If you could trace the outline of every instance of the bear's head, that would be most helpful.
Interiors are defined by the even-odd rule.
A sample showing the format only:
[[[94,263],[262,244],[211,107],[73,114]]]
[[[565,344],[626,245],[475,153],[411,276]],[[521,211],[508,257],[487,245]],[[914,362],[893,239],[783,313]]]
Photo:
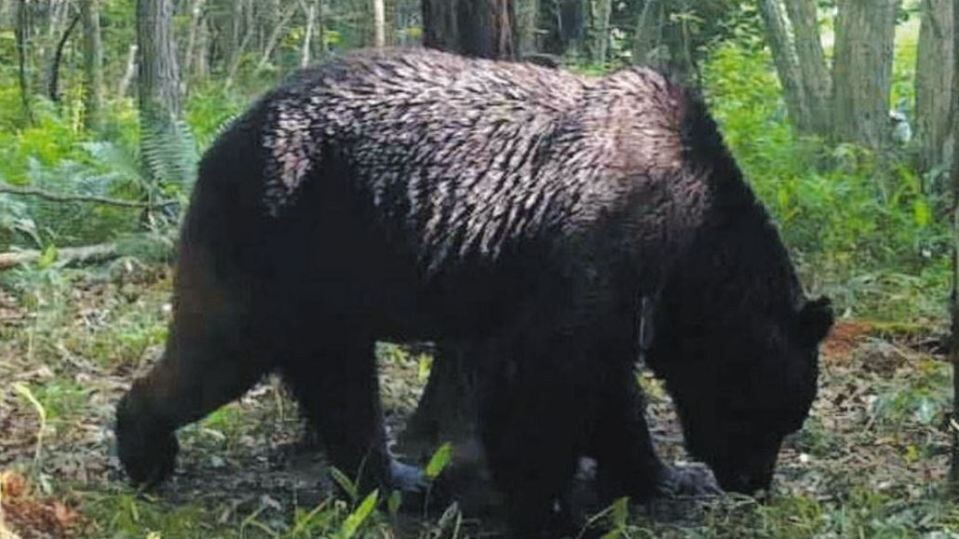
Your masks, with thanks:
[[[763,210],[748,218],[758,205],[738,216],[720,221],[702,236],[668,279],[654,309],[655,336],[647,353],[647,362],[664,381],[680,416],[689,454],[710,466],[724,490],[750,494],[769,487],[783,438],[801,428],[816,395],[818,372],[818,348],[834,321],[828,298],[810,300],[804,296],[786,251]]]

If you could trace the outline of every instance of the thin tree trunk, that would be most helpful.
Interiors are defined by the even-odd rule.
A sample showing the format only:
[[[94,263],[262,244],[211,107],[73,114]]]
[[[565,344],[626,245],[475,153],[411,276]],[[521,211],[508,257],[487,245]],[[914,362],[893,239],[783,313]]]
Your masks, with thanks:
[[[612,4],[611,0],[589,0],[590,14],[590,46],[591,58],[594,63],[600,65],[604,65],[607,61],[607,57],[609,41],[609,27],[612,8]]]
[[[60,68],[62,60],[64,48],[80,19],[79,15],[73,18],[71,22],[64,31],[55,48],[49,71],[48,90],[48,96],[51,101],[58,104],[60,103],[59,81]]]
[[[792,27],[803,92],[809,110],[811,131],[821,136],[828,137],[831,129],[831,79],[821,40],[816,0],[785,0],[785,4]]]
[[[182,70],[183,81],[187,80],[195,75],[195,63],[198,55],[196,51],[198,47],[201,29],[204,24],[204,16],[205,0],[193,0],[190,10],[191,16],[186,46],[183,53]]]
[[[29,32],[29,8],[27,4],[27,0],[19,0],[17,7],[17,20],[15,36],[18,64],[18,81],[24,115],[28,124],[33,124],[32,97],[32,92],[28,70],[27,61],[27,36]]]
[[[857,143],[880,151],[885,147],[889,133],[888,123],[896,18],[901,0],[840,0],[836,26],[836,37],[833,88],[834,137],[839,141]]]
[[[84,87],[84,119],[85,127],[89,130],[99,130],[101,126],[101,112],[103,104],[103,47],[101,35],[98,0],[81,0],[80,9],[83,26]]]
[[[518,43],[521,55],[524,57],[538,52],[538,22],[540,15],[540,6],[541,0],[517,0],[517,13]]]
[[[759,0],[759,9],[764,25],[766,41],[771,51],[782,88],[788,113],[796,129],[801,132],[809,132],[813,130],[811,116],[802,84],[800,70],[779,0]]]
[[[301,47],[301,53],[300,64],[301,68],[307,67],[311,61],[311,55],[313,48],[313,44],[317,14],[317,2],[312,1],[306,2],[300,0],[300,4],[301,8],[304,12],[305,22],[305,31],[303,41]]]
[[[267,42],[261,58],[256,67],[256,71],[262,70],[270,61],[272,57],[273,51],[288,29],[289,22],[291,21],[297,10],[297,5],[290,5],[290,6],[275,26]]]
[[[136,74],[137,70],[138,46],[132,43],[129,47],[125,65],[126,66],[123,74],[117,87],[117,96],[122,98],[127,95],[130,86]]]
[[[915,85],[916,105],[916,130],[919,155],[919,166],[921,171],[928,172],[946,163],[951,158],[952,144],[952,129],[949,112],[952,105],[954,49],[953,0],[921,0],[921,27],[918,47]]]
[[[454,52],[469,56],[504,59],[515,59],[517,54],[516,40],[517,36],[516,15],[512,0],[423,0],[424,46]]]
[[[953,106],[952,110],[953,150],[954,159],[952,165],[951,177],[953,204],[952,227],[953,240],[952,281],[952,289],[950,307],[951,320],[950,359],[952,364],[953,390],[953,407],[950,428],[952,435],[952,447],[948,479],[951,492],[955,496],[959,495],[959,289],[959,238],[959,54],[954,54],[953,63]],[[959,0],[953,0],[953,26],[957,30],[953,35],[953,49],[959,52]]]
[[[373,43],[374,47],[378,48],[382,48],[386,46],[385,13],[385,7],[384,0],[372,0],[373,26],[373,32],[374,36]]]

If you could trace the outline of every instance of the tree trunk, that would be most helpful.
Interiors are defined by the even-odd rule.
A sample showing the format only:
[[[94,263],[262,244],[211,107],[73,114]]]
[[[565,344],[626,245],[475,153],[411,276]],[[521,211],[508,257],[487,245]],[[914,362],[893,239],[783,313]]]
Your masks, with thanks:
[[[540,50],[539,46],[538,23],[540,15],[540,8],[541,0],[518,0],[516,4],[516,14],[517,22],[519,47],[521,56],[526,56],[531,54],[535,54]]]
[[[313,45],[318,8],[317,1],[311,0],[306,2],[300,0],[301,9],[304,11],[305,23],[305,30],[301,50],[300,66],[303,68],[307,67],[311,62],[312,58]]]
[[[952,364],[953,390],[953,408],[950,423],[950,431],[952,435],[952,447],[949,473],[948,477],[950,489],[954,496],[959,495],[959,54],[954,54],[953,63],[953,106],[952,110],[953,154],[951,177],[953,204],[952,227],[953,242],[952,279],[952,289],[950,306],[951,318],[950,360]],[[953,25],[956,30],[953,35],[953,49],[959,52],[959,0],[953,0]]]
[[[460,38],[457,20],[457,10],[460,0],[422,0],[423,40],[423,45],[430,48],[455,52],[460,52]]]
[[[122,98],[126,95],[133,80],[136,74],[137,68],[138,49],[137,45],[134,44],[129,47],[123,76],[121,78],[117,87],[117,95]]]
[[[409,452],[418,453],[423,446],[434,447],[436,442],[463,440],[473,436],[476,405],[476,384],[475,367],[469,359],[470,348],[462,344],[441,342],[437,347],[432,370],[418,408],[410,419],[402,436],[402,444]],[[515,11],[511,0],[424,0],[422,4],[424,27],[424,44],[429,47],[487,58],[515,58],[517,48],[515,43],[516,29]]]
[[[590,50],[592,62],[599,65],[605,65],[607,61],[608,48],[610,36],[609,29],[610,19],[612,8],[612,4],[611,0],[589,0],[590,14]]]
[[[505,59],[515,59],[517,52],[516,42],[517,32],[515,11],[512,0],[423,0],[424,46],[477,57]]]
[[[174,132],[174,122],[180,115],[179,74],[177,64],[177,50],[175,45],[172,25],[173,7],[172,0],[137,0],[137,34],[139,55],[138,76],[138,93],[140,120],[141,149],[145,150],[149,144],[156,143],[156,136]],[[159,180],[155,175],[155,171],[144,169],[148,179],[154,182]],[[142,151],[140,155],[145,155],[147,151]]]
[[[542,0],[539,20],[544,32],[543,38],[542,51],[549,54],[558,55],[563,55],[572,49],[576,49],[585,36],[586,21],[587,17],[584,11],[584,0]]]
[[[196,67],[200,55],[196,51],[201,48],[202,43],[201,36],[202,28],[205,24],[204,19],[205,0],[192,0],[190,11],[190,22],[186,46],[183,53],[182,70],[182,77],[185,81],[196,76],[197,72]]]
[[[60,72],[60,68],[64,50],[69,39],[80,19],[80,15],[73,18],[71,22],[64,31],[55,48],[49,69],[48,92],[48,96],[51,101],[58,104],[60,103],[59,79]]]
[[[766,41],[771,51],[782,88],[788,114],[797,130],[801,132],[812,132],[812,124],[811,115],[802,84],[800,69],[783,15],[779,0],[759,0],[759,9],[764,25]]]
[[[374,36],[373,43],[375,48],[382,48],[386,46],[386,17],[384,0],[372,0],[373,24],[373,32]]]
[[[856,143],[877,150],[884,149],[890,131],[888,120],[896,19],[901,0],[840,0],[836,26],[836,35],[833,88],[834,135],[837,141]]]
[[[943,165],[950,159],[952,127],[950,123],[950,108],[952,104],[954,51],[953,0],[921,0],[921,27],[918,47],[915,85],[916,103],[916,129],[919,154],[919,167],[922,172],[929,172]]]
[[[101,36],[98,0],[81,0],[80,8],[83,30],[84,92],[84,119],[85,127],[89,130],[99,130],[101,126],[101,113],[103,102],[103,48]]]
[[[950,307],[952,319],[952,334],[949,349],[949,358],[952,362],[952,417],[949,422],[949,430],[952,434],[952,455],[949,464],[949,486],[953,496],[959,495],[959,91],[954,91],[952,97],[952,142],[953,146],[952,175],[952,294]],[[952,0],[952,25],[956,30],[952,36],[953,50],[959,51],[959,0]],[[959,54],[953,54],[953,87],[959,83]]]
[[[814,133],[824,137],[829,137],[831,126],[831,80],[821,40],[816,0],[785,0],[786,10],[792,26],[799,69],[801,75],[802,89],[810,113],[810,128]]]
[[[18,81],[24,115],[28,124],[33,123],[32,100],[32,88],[30,82],[30,77],[28,72],[27,45],[27,39],[30,24],[29,9],[27,4],[27,0],[19,0],[17,7],[17,20],[15,34],[15,44],[17,53],[18,65]]]

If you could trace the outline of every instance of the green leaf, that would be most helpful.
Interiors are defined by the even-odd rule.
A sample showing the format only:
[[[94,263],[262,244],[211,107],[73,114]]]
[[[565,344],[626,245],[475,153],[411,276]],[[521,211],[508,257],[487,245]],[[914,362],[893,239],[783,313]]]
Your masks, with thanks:
[[[363,501],[346,519],[342,525],[339,536],[343,539],[349,539],[355,536],[357,532],[366,520],[367,520],[374,510],[378,500],[378,490],[373,490]]]
[[[397,516],[402,503],[402,493],[398,490],[393,490],[388,500],[387,505],[389,514],[393,519]]]
[[[930,225],[932,221],[932,213],[926,201],[922,199],[918,199],[913,202],[913,211],[915,224],[920,227],[924,228]]]
[[[426,476],[431,480],[436,478],[448,465],[452,457],[452,445],[448,442],[440,446],[432,456],[426,467],[425,472]]]
[[[50,245],[43,249],[40,257],[37,261],[37,267],[40,269],[45,269],[51,267],[56,261],[58,257],[58,251],[54,245]]]
[[[347,476],[341,471],[334,467],[330,467],[330,473],[334,480],[354,503],[358,497],[358,490],[356,484]]]

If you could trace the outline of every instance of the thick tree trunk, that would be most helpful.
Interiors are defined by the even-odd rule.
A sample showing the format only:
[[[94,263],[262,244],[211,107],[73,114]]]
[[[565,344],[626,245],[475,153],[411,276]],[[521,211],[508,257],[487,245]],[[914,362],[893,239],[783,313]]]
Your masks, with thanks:
[[[828,138],[831,128],[831,80],[821,40],[816,0],[785,0],[786,10],[792,26],[803,92],[809,110],[811,130],[815,133]]]
[[[83,30],[84,86],[84,119],[85,127],[90,130],[98,130],[101,126],[101,113],[103,102],[103,48],[101,34],[98,0],[81,0],[80,8]]]
[[[896,19],[901,0],[840,0],[836,26],[836,35],[833,88],[834,135],[837,141],[857,143],[878,150],[884,149],[890,131],[888,117],[889,108]]]
[[[801,81],[801,75],[799,65],[782,10],[779,0],[759,0],[759,9],[763,20],[767,44],[771,50],[781,84],[788,113],[796,129],[801,132],[809,132],[813,130],[811,113]]]
[[[953,0],[921,0],[921,27],[918,48],[916,72],[916,129],[920,170],[927,172],[943,165],[950,159],[952,151],[952,126],[950,122],[950,110],[954,85],[953,80],[953,67],[955,52],[953,18]]]
[[[542,52],[555,55],[565,55],[570,49],[575,50],[585,38],[587,18],[584,8],[584,0],[542,0],[539,19],[544,32]]]
[[[513,59],[517,54],[517,30],[515,10],[511,0],[423,0],[424,46],[454,52],[469,56],[488,58]]]

